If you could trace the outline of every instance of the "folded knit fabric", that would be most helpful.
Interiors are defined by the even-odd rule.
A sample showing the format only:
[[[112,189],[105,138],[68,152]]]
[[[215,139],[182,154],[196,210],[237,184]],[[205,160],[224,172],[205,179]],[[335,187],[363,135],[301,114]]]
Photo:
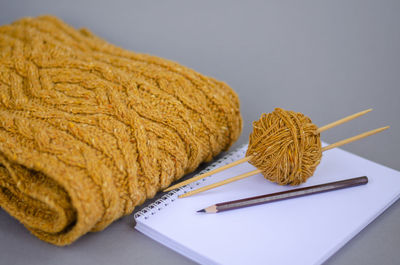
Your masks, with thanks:
[[[201,162],[210,160],[221,151],[227,149],[239,136],[241,129],[241,120],[237,95],[225,84],[168,60],[124,50],[108,43],[84,29],[76,30],[54,17],[44,16],[36,18],[25,18],[0,27],[0,206],[21,222],[35,235],[41,239],[57,245],[68,245],[87,232],[101,230],[117,219],[132,212],[134,208],[185,174],[194,170]]]

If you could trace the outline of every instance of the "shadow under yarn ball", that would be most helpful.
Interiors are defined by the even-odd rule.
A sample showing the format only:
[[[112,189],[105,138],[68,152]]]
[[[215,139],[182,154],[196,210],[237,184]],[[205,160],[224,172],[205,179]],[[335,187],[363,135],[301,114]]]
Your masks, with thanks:
[[[312,123],[310,118],[301,113],[276,108],[272,113],[262,114],[259,120],[253,122],[253,130],[249,138],[249,144],[246,156],[251,156],[249,163],[261,170],[265,178],[280,185],[298,185],[304,182],[311,176],[312,176],[322,157],[322,151],[320,139],[320,135],[317,131],[318,127]]]

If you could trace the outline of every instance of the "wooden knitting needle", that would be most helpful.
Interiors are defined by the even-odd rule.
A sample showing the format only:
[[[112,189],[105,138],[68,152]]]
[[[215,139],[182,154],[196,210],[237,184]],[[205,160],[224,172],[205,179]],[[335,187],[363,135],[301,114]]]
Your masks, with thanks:
[[[341,119],[326,125],[318,128],[316,133],[320,133],[327,130],[342,124],[346,122],[350,121],[367,113],[373,110],[372,108],[365,110],[354,114]]]
[[[229,168],[245,162],[249,160],[250,160],[251,156],[248,156],[236,161],[213,170],[200,175],[184,181],[179,183],[164,190],[164,192],[166,192],[183,186],[191,183],[200,179],[204,178],[222,171]]]
[[[206,186],[200,188],[186,193],[179,196],[179,198],[183,198],[211,189],[230,183],[256,174],[263,172],[262,171],[258,169],[253,171],[239,175],[216,183]],[[380,128],[363,133],[346,139],[327,146],[323,148],[322,149],[323,152],[333,148],[341,146],[348,143],[353,142],[366,137],[380,132],[389,128],[391,126],[387,126]]]
[[[322,152],[329,150],[333,148],[341,146],[361,139],[367,137],[385,130],[389,128],[390,128],[390,126],[387,126],[383,127],[366,132],[363,133],[346,139],[339,141],[335,143],[322,148]]]
[[[165,192],[173,190],[196,181],[217,173],[229,168],[248,161],[251,159],[251,156],[248,156],[241,159],[221,167],[205,173],[189,179],[167,188],[168,189],[162,190]],[[353,114],[341,119],[321,127],[317,130],[317,133],[320,133],[324,131],[332,128],[354,119],[363,115],[373,110],[372,108]]]

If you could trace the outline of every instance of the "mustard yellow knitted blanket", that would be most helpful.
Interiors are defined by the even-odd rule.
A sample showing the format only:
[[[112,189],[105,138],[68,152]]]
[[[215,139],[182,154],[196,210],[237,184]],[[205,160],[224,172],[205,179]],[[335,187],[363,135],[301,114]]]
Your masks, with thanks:
[[[194,170],[201,162],[210,160],[221,151],[227,149],[239,136],[241,129],[241,120],[237,95],[224,83],[203,75],[171,61],[118,48],[95,36],[86,29],[76,30],[54,17],[45,16],[36,18],[24,18],[11,24],[0,27],[0,206],[26,226],[38,238],[57,245],[68,245],[87,232],[101,230],[117,219],[132,212],[134,208],[185,174]]]

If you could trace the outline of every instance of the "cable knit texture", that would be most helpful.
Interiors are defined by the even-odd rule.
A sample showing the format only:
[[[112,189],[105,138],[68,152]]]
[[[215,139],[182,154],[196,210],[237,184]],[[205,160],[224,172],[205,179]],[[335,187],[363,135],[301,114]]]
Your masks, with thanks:
[[[209,161],[220,152],[227,149],[238,137],[242,127],[237,96],[228,85],[194,71],[171,61],[118,48],[95,36],[86,29],[76,30],[54,17],[45,16],[36,18],[24,18],[11,24],[0,27],[0,206],[21,222],[35,235],[41,239],[57,245],[68,245],[87,232],[101,230],[117,219],[132,212],[134,208],[187,173],[193,171],[202,161]]]

